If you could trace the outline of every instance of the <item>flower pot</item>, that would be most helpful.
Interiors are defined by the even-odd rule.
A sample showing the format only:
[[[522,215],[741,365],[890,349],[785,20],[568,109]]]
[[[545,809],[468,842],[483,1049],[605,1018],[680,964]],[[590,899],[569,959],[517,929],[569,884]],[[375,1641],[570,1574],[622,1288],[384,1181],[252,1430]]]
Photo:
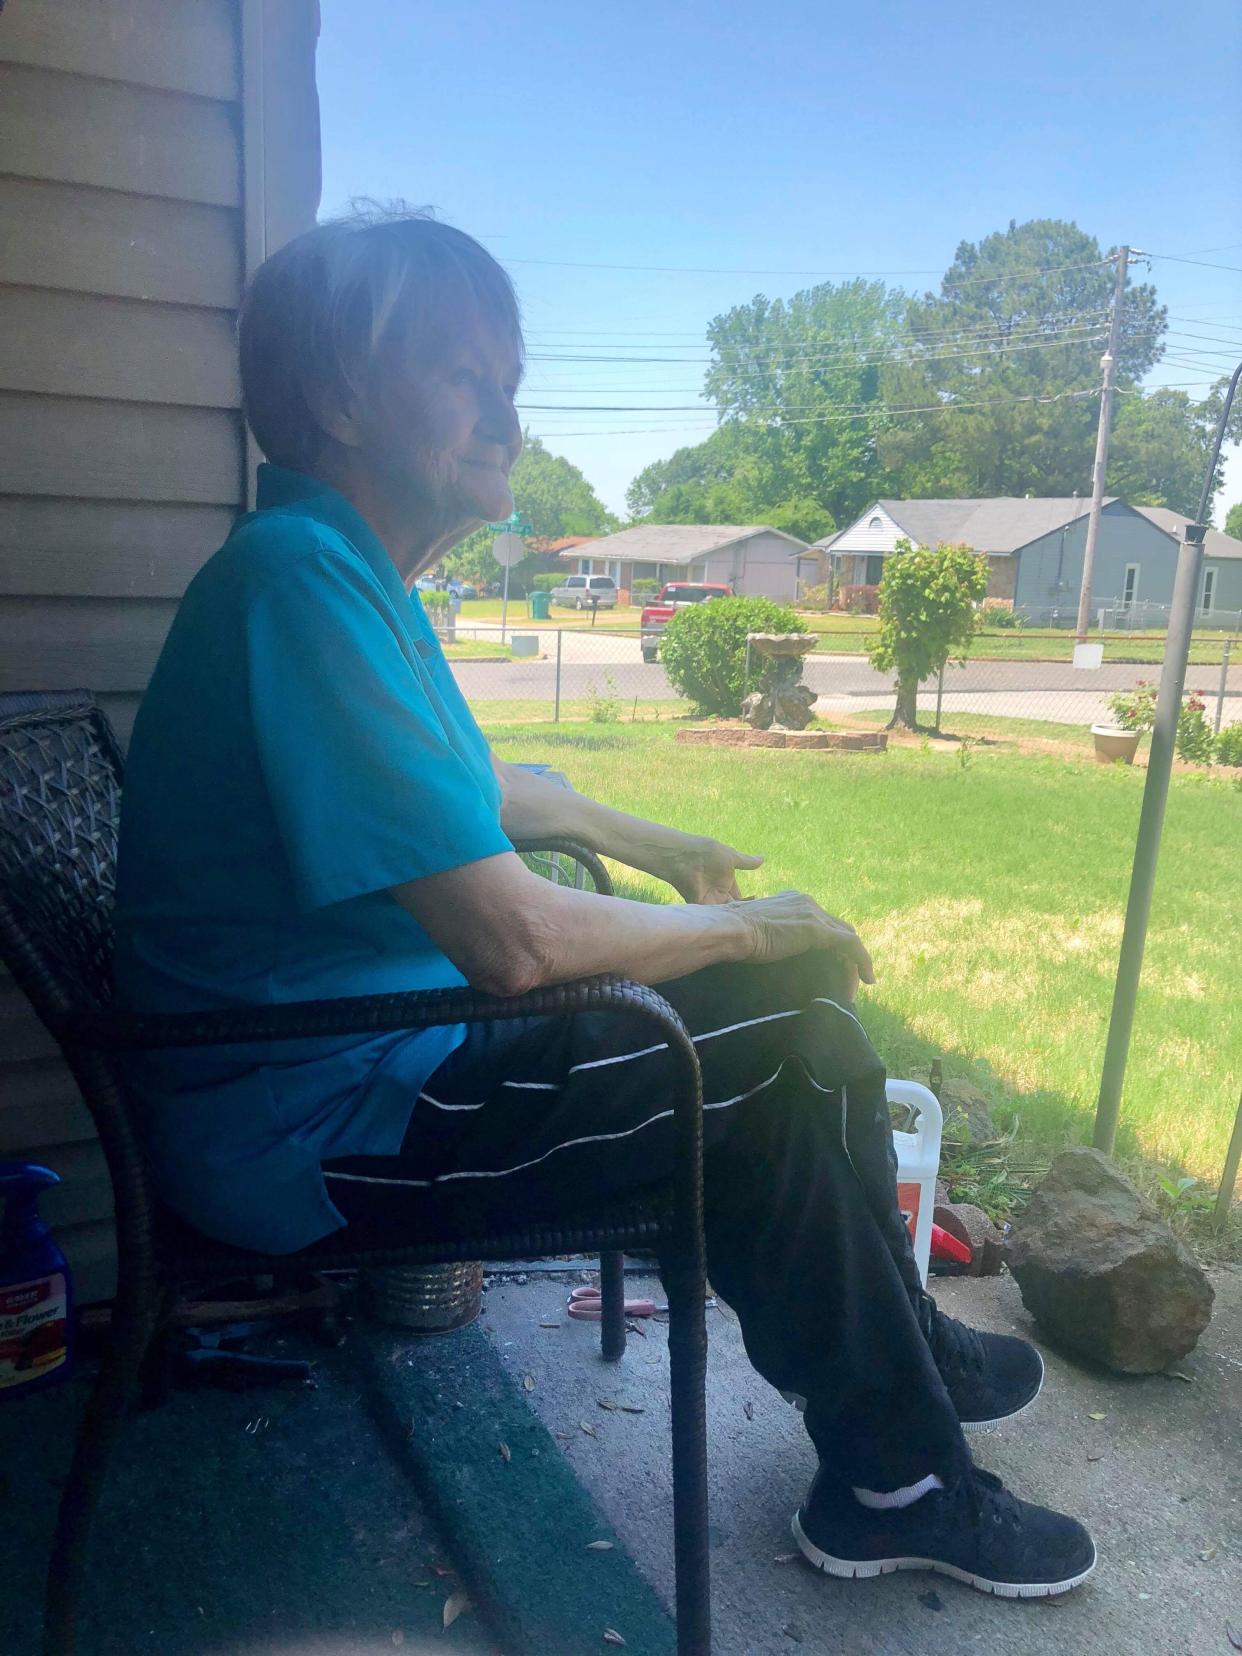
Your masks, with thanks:
[[[1141,732],[1116,726],[1093,724],[1091,728],[1096,762],[1103,764],[1112,764],[1119,761],[1128,765],[1133,763]]]
[[[447,1333],[472,1323],[480,1313],[484,1265],[479,1262],[461,1262],[422,1267],[371,1267],[360,1273],[359,1287],[362,1306],[374,1320],[420,1334]]]

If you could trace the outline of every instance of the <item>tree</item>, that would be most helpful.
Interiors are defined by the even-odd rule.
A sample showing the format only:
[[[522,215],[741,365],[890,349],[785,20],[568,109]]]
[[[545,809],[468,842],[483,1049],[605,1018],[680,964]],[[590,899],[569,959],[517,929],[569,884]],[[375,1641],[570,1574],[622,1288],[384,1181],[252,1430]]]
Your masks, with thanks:
[[[907,540],[898,540],[895,551],[885,559],[879,594],[879,631],[867,650],[873,664],[879,671],[896,673],[897,701],[890,728],[900,724],[912,730],[917,728],[917,697],[919,682],[941,669],[954,654],[963,655],[979,621],[976,606],[986,594],[988,575],[987,558],[964,545],[945,545],[934,549],[916,548]]]
[[[1225,533],[1237,539],[1242,540],[1242,500],[1229,507],[1225,520]]]
[[[551,453],[540,439],[526,432],[522,452],[513,468],[510,481],[518,514],[530,527],[533,538],[552,539],[573,535],[604,535],[618,528],[618,519],[608,512],[580,470],[565,458]],[[498,569],[491,550],[495,532],[484,526],[465,539],[444,558],[446,573],[484,584],[496,580]],[[525,558],[517,567],[519,584],[533,569]]]
[[[765,461],[781,469],[779,500],[810,499],[818,503],[834,524],[851,521],[872,498],[875,480],[875,426],[868,413],[880,411],[882,362],[897,346],[904,331],[908,296],[877,281],[857,280],[840,284],[825,283],[781,301],[760,296],[715,318],[707,330],[713,357],[705,378],[705,393],[715,402],[722,417],[768,433]]]
[[[764,524],[812,542],[835,528],[833,517],[811,493],[803,471],[784,442],[784,432],[752,426],[743,421],[729,420],[700,445],[679,450],[668,460],[653,463],[635,478],[626,495],[633,515],[663,523],[699,523]]]
[[[1166,506],[1190,516],[1197,511],[1209,450],[1211,430],[1205,415],[1205,405],[1193,402],[1182,390],[1163,388],[1144,394],[1127,395],[1117,399],[1106,482],[1107,492],[1121,496],[1132,505]]]
[[[1099,360],[1106,337],[1115,276],[1096,239],[1067,221],[1035,220],[960,246],[938,292],[910,302],[906,320],[913,341],[906,360],[888,365],[882,378],[881,397],[888,408],[940,408],[914,421],[895,418],[877,434],[878,459],[897,495],[1064,495],[1088,491],[1098,410]],[[1161,356],[1166,317],[1151,285],[1127,283],[1115,381],[1122,391],[1132,389]]]

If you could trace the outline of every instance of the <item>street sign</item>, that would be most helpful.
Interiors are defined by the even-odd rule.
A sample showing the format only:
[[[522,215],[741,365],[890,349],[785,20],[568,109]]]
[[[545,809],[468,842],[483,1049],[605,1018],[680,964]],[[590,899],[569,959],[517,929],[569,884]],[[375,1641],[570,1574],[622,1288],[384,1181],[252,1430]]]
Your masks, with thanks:
[[[499,523],[489,523],[488,528],[497,533],[510,532],[529,537],[533,532],[532,527],[520,517],[519,511],[515,510],[508,519]]]
[[[492,547],[493,554],[498,564],[507,569],[518,563],[526,555],[527,549],[524,541],[518,533],[503,531],[495,537]]]

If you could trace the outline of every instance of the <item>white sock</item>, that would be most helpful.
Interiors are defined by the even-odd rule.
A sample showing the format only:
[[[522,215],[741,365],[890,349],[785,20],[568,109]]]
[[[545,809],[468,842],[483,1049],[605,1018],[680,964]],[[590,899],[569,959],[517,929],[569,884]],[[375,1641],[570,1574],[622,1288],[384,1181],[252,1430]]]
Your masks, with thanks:
[[[874,1491],[855,1487],[852,1492],[861,1505],[872,1509],[898,1509],[910,1506],[931,1491],[945,1489],[942,1481],[936,1474],[929,1474],[917,1483],[890,1491]]]

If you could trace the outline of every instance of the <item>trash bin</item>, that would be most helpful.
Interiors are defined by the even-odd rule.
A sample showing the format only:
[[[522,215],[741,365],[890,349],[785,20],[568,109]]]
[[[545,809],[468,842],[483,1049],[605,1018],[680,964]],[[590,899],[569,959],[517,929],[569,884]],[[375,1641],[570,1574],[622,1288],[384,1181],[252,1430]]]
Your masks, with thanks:
[[[541,590],[537,590],[531,594],[530,607],[531,618],[535,620],[548,620],[550,616],[550,593]]]

